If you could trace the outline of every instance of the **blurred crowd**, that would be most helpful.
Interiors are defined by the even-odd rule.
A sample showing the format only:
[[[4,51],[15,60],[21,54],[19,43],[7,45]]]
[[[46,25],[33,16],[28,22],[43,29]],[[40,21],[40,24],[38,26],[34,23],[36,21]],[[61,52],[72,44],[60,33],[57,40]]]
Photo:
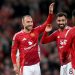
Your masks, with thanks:
[[[21,20],[22,16],[27,15],[31,15],[34,21],[34,27],[38,26],[38,25],[43,23],[46,19],[48,15],[48,8],[50,3],[55,2],[54,13],[55,14],[61,11],[66,12],[68,15],[68,21],[70,22],[68,22],[70,26],[72,26],[71,21],[72,12],[75,8],[74,6],[75,2],[75,0],[0,0],[0,75],[15,75],[15,72],[14,72],[11,60],[11,55],[10,57],[11,51],[12,39],[14,34],[19,31],[23,28],[21,22]],[[41,50],[41,54],[40,58],[41,62],[40,64],[41,70],[42,75],[59,75],[60,65],[59,57],[58,56],[58,52],[56,47],[56,43],[54,42],[50,43],[45,45],[43,45],[39,43]],[[57,26],[55,22],[55,18],[53,22],[54,29],[53,31],[57,29]],[[39,42],[40,40],[41,35],[39,38]]]

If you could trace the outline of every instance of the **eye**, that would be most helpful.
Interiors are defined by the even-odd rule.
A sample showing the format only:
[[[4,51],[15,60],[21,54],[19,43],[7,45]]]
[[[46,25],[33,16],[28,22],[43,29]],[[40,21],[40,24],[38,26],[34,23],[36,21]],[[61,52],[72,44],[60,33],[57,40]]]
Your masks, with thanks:
[[[63,18],[62,21],[65,21]]]
[[[60,20],[57,21],[60,22]]]
[[[31,23],[33,22],[32,20]]]
[[[28,24],[30,21],[27,21]]]

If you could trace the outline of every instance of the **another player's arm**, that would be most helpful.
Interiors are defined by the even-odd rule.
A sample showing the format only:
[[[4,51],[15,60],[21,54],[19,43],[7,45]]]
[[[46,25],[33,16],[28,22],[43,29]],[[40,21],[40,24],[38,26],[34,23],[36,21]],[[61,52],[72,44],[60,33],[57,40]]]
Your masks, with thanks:
[[[52,23],[54,15],[53,14],[54,3],[52,3],[51,5],[50,3],[49,10],[49,14],[47,20],[41,25],[35,28],[37,29],[39,33],[43,32],[45,29],[46,25]]]
[[[49,33],[52,29],[52,26],[51,25],[47,25],[45,29],[44,33],[41,40],[41,43],[44,44],[54,41],[56,41],[57,31],[54,32],[48,36],[48,31]]]
[[[16,59],[16,55],[18,47],[18,40],[16,35],[15,35],[12,42],[12,46],[11,53],[11,57],[14,69],[14,70],[16,73],[17,75],[19,72],[19,65],[17,63]]]

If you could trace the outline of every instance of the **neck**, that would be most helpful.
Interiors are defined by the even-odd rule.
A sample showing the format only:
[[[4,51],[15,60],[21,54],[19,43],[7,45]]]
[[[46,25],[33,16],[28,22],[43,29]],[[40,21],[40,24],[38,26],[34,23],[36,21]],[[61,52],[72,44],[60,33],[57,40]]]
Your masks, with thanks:
[[[64,28],[63,28],[58,29],[62,31],[66,28],[64,26]]]
[[[65,29],[60,29],[62,31]]]
[[[62,31],[68,26],[66,24],[65,27],[59,29]]]

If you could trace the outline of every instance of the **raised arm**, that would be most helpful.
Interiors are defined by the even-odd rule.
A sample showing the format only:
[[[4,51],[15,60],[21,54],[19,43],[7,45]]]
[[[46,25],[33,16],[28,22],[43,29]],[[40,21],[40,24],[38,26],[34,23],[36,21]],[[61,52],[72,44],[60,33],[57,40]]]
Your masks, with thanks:
[[[52,23],[53,19],[53,15],[54,17],[53,13],[54,3],[52,3],[51,5],[50,3],[49,10],[49,14],[47,20],[41,25],[35,28],[37,29],[39,33],[43,32],[45,29],[46,25]]]
[[[41,43],[44,44],[54,41],[56,41],[57,33],[57,31],[53,32],[52,34],[48,36],[48,34],[46,34],[52,30],[52,26],[51,25],[47,25],[44,32],[43,37],[42,35]]]

